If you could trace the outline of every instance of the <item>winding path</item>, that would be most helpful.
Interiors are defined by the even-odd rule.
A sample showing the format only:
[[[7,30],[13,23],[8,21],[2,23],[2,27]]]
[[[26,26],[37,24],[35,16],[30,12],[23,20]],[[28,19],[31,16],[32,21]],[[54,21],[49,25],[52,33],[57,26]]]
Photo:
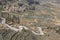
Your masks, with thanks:
[[[41,27],[36,27],[38,28],[38,32],[40,33],[37,33],[32,30],[31,30],[25,26],[19,26],[19,28],[18,29],[8,25],[8,24],[5,23],[6,19],[1,17],[0,16],[0,20],[2,20],[1,24],[2,24],[12,30],[17,32],[17,31],[21,32],[23,29],[24,27],[25,30],[29,30],[32,31],[33,34],[38,35],[44,35],[44,34]]]

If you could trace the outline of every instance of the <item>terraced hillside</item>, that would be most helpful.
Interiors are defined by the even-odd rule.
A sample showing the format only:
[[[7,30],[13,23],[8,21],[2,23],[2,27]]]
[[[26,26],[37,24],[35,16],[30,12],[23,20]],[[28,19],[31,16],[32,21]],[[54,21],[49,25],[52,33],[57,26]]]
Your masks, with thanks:
[[[32,1],[31,2],[28,1],[21,1],[25,3],[20,3],[20,1],[19,2],[18,1],[16,2],[16,0],[14,2],[11,2],[12,4],[11,5],[9,1],[5,3],[5,5],[4,4],[1,4],[3,8],[0,8],[2,10],[0,11],[0,17],[2,17],[5,18],[7,21],[6,22],[8,24],[15,27],[18,28],[19,25],[26,26],[32,30],[36,31],[36,29],[37,27],[42,27],[43,28],[43,31],[45,33],[45,35],[41,36],[40,35],[37,36],[37,35],[35,35],[30,31],[29,30],[22,30],[21,34],[20,32],[16,32],[9,29],[9,30],[4,28],[4,27],[2,27],[2,25],[0,26],[0,40],[60,40],[60,5],[54,1],[54,2],[44,2],[42,1],[41,3],[39,2],[38,1],[36,2],[36,1],[34,2]],[[16,4],[20,3],[20,6]],[[30,3],[32,3],[31,5]],[[7,4],[7,3],[9,3]],[[20,9],[22,9],[20,10]],[[38,2],[38,3],[37,2]],[[22,5],[23,5],[23,6]],[[22,7],[21,6],[22,6]],[[13,8],[13,9],[12,9]],[[25,9],[24,8],[25,8]],[[23,10],[22,10],[23,9]],[[37,29],[38,30],[38,29]]]
[[[44,36],[38,36],[34,35],[31,31],[26,30],[22,30],[21,34],[20,32],[14,32],[16,31],[2,29],[1,31],[0,29],[0,40],[41,40],[39,39],[43,40]]]

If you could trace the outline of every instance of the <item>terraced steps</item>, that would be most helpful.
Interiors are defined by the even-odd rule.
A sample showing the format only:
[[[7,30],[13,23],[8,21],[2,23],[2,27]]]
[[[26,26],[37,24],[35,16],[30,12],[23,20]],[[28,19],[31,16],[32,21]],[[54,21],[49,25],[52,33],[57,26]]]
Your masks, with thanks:
[[[0,39],[3,40],[40,40],[40,38],[41,36],[34,35],[31,31],[26,30],[22,30],[21,34],[20,32],[16,32],[11,30],[5,30],[7,29],[0,31]],[[42,38],[43,38],[43,37],[42,36]]]

